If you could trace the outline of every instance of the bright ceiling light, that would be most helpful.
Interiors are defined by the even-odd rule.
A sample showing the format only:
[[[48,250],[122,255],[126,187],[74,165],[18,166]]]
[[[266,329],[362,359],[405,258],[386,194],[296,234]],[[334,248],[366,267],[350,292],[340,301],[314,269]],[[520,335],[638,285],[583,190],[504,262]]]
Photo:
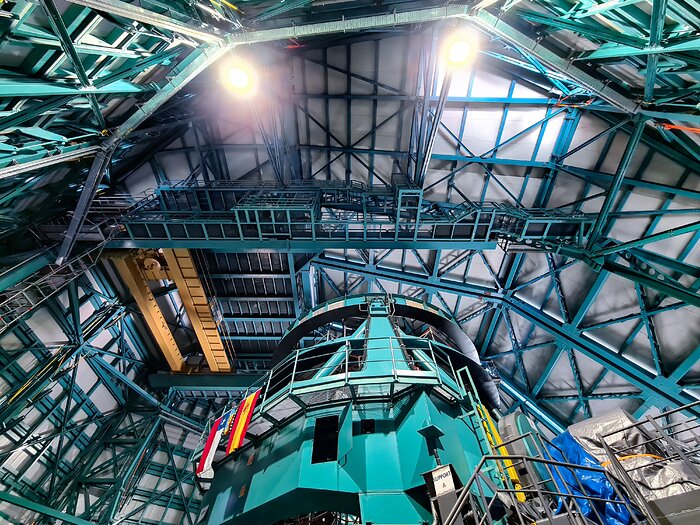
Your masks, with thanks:
[[[234,62],[224,69],[224,83],[228,90],[237,96],[248,97],[253,95],[257,89],[257,76],[253,68],[247,64],[240,62]]]
[[[244,90],[250,88],[251,79],[249,74],[247,70],[243,68],[239,67],[234,67],[228,71],[228,78],[229,82],[233,88],[240,90]]]
[[[479,49],[477,38],[473,34],[466,32],[459,32],[448,37],[444,44],[443,51],[443,60],[447,68],[456,69],[468,66],[472,63]]]

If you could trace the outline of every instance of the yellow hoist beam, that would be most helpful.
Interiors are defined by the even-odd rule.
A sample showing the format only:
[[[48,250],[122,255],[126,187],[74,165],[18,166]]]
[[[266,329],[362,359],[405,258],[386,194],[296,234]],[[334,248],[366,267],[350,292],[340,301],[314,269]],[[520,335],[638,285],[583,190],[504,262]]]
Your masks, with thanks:
[[[129,289],[145,319],[147,325],[172,370],[179,372],[184,370],[185,366],[184,360],[172,333],[152,292],[145,276],[135,258],[130,255],[123,258],[114,258],[113,261],[122,279]]]
[[[163,253],[167,262],[171,278],[174,282],[193,328],[201,346],[210,369],[214,372],[227,372],[231,370],[231,366],[210,307],[209,302],[189,250],[185,249],[162,249]]]

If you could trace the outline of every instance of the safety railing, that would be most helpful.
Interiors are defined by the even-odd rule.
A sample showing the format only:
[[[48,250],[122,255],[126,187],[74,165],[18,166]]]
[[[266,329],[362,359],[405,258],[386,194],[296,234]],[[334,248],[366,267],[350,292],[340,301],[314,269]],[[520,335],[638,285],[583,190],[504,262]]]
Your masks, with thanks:
[[[413,337],[387,337],[383,338],[357,340],[335,339],[311,348],[299,349],[248,388],[242,397],[258,390],[262,391],[247,433],[252,437],[257,437],[282,424],[310,407],[400,397],[418,385],[432,387],[435,393],[449,400],[460,399],[467,393],[456,378],[456,372],[449,355],[449,347],[435,341]],[[368,351],[367,344],[376,346]]]
[[[489,454],[482,457],[468,480],[456,492],[456,503],[442,518],[441,524],[446,525],[469,523],[475,525],[495,525],[502,523],[502,519],[507,513],[510,523],[529,525],[534,523],[603,524],[611,522],[604,514],[612,511],[618,516],[624,516],[628,523],[636,525],[648,525],[649,523],[637,507],[629,501],[629,487],[603,468],[578,465],[555,460],[542,447],[537,445],[541,437],[527,433],[500,444],[504,447],[527,440],[529,448],[535,448],[534,455]],[[609,492],[604,495],[591,490],[586,482],[581,481],[589,474],[599,476],[609,484]],[[505,474],[514,469],[520,477],[512,477]],[[565,515],[570,520],[564,521]]]
[[[610,522],[651,525],[670,523],[664,512],[669,509],[678,516],[687,511],[698,513],[697,495],[700,491],[700,419],[697,415],[700,401],[638,421],[629,418],[630,424],[605,423],[609,431],[589,438],[597,438],[585,449],[600,462],[600,466],[573,464],[555,460],[552,454],[556,446],[542,437],[528,433],[499,444],[498,448],[525,449],[532,455],[489,454],[482,458],[471,476],[457,492],[457,501],[446,517],[442,516],[443,525],[462,523],[495,525],[504,511],[509,513],[509,523],[529,524],[538,523],[606,524]],[[673,492],[686,498],[677,504],[657,504],[653,503],[668,497],[668,489],[674,484],[685,484]],[[506,475],[510,466],[515,468],[520,477]],[[684,523],[694,523],[693,517],[686,517]],[[594,476],[600,481],[591,482]],[[673,471],[663,473],[663,468]]]
[[[456,380],[456,374],[448,352],[441,343],[417,338],[388,337],[384,338],[355,340],[349,339],[333,340],[308,349],[297,350],[292,356],[272,369],[265,382],[260,409],[278,401],[280,397],[290,395],[297,397],[313,392],[347,386],[392,384],[397,383],[421,383],[447,386],[454,398],[464,393]],[[363,394],[371,396],[372,390],[365,387]],[[373,346],[369,351],[367,345]]]
[[[583,213],[573,215],[554,209],[527,209],[492,202],[455,204],[423,202],[421,190],[401,188],[370,188],[363,185],[325,182],[291,184],[285,188],[268,184],[214,183],[164,186],[136,206],[119,222],[126,228],[123,237],[134,241],[149,239],[165,240],[252,241],[297,239],[309,241],[396,240],[412,240],[494,242],[504,239],[521,243],[568,239],[580,240],[587,234],[595,218]]]
[[[700,400],[654,416],[649,415],[638,421],[598,436],[607,458],[603,465],[608,466],[616,476],[631,487],[631,496],[640,508],[644,508],[649,514],[655,512],[648,503],[671,495],[695,491],[700,495],[700,418],[697,414],[700,407]]]
[[[127,215],[121,222],[126,231],[120,236],[135,241],[144,239],[159,240],[197,239],[211,241],[257,241],[289,239],[311,241],[336,241],[405,239],[439,241],[495,242],[504,238],[520,241],[575,239],[584,238],[593,219],[543,218],[513,221],[512,217],[494,210],[485,209],[474,215],[456,221],[448,216],[421,215],[418,220],[407,223],[388,215],[347,211],[339,214],[324,208],[318,216],[310,206],[297,209],[271,210],[234,210],[229,212],[175,211],[148,211],[141,209]]]

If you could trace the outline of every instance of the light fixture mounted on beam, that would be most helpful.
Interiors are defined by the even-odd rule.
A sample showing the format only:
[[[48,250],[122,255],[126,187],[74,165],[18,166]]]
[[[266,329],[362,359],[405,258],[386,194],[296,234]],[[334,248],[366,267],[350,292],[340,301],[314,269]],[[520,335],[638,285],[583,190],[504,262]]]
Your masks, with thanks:
[[[474,32],[466,29],[460,29],[449,34],[443,43],[441,51],[441,58],[445,67],[453,70],[468,67],[472,64],[480,48],[478,35]]]
[[[234,58],[226,63],[222,68],[222,82],[228,91],[234,95],[241,98],[250,98],[256,94],[258,87],[258,78],[255,69],[248,63],[238,58]]]

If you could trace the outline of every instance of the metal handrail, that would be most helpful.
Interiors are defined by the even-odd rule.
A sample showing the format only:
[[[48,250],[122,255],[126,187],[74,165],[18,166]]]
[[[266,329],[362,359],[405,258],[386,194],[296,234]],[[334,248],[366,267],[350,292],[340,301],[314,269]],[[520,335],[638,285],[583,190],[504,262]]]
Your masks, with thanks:
[[[511,462],[524,465],[526,469],[534,464],[542,464],[554,481],[551,468],[555,470],[560,468],[602,473],[612,485],[617,499],[602,498],[588,494],[575,476],[578,483],[580,492],[575,494],[569,491],[555,483],[556,490],[551,490],[537,484],[534,488],[523,487],[495,486],[490,487],[494,493],[491,497],[491,504],[495,499],[498,493],[510,494],[527,493],[536,494],[540,497],[561,498],[565,507],[570,514],[575,510],[580,513],[580,506],[576,499],[619,504],[627,508],[634,523],[642,524],[635,514],[635,509],[631,507],[620,490],[615,479],[602,467],[592,467],[568,463],[545,458],[520,455],[484,455],[480,460],[469,479],[462,488],[457,490],[457,499],[452,509],[443,521],[443,525],[453,525],[467,502],[467,499],[475,494],[482,499],[481,509],[484,513],[484,517],[477,523],[483,523],[488,517],[488,509],[491,505],[485,501],[486,495],[480,484],[479,480],[484,476],[485,469],[489,468],[488,462]],[[517,513],[518,504],[514,501]],[[520,438],[532,435],[528,433]],[[594,505],[593,510],[597,513]]]
[[[364,370],[368,363],[391,363],[391,369],[380,375],[366,375],[362,370],[350,371],[351,358],[358,349],[353,349],[348,339],[345,343],[324,353],[310,353],[322,345],[334,346],[333,341],[306,349],[298,349],[286,359],[278,364],[247,388],[242,397],[246,397],[259,389],[263,390],[261,401],[255,409],[253,419],[289,398],[295,398],[300,389],[307,390],[310,385],[306,384],[320,372],[330,369],[337,369],[339,373],[332,373],[321,379],[316,378],[314,386],[319,391],[337,388],[338,384],[352,384],[356,382],[364,384],[370,379],[374,385],[389,382],[409,382],[421,378],[421,383],[433,379],[435,385],[453,392],[455,398],[464,394],[463,390],[457,378],[453,376],[454,386],[445,383],[442,378],[443,374],[449,376],[449,372],[452,368],[442,368],[435,357],[433,361],[428,354],[426,359],[419,359],[414,355],[415,360],[425,366],[424,370],[400,369],[392,351],[391,358],[381,359],[363,359],[362,364]],[[372,340],[387,340],[388,349],[393,349],[397,339],[403,339],[405,343],[425,341],[421,338],[409,337],[400,338],[392,337],[373,338]],[[341,363],[328,364],[328,359],[336,355],[342,346],[346,348]],[[450,355],[432,341],[434,355],[440,355],[448,360]],[[411,351],[417,350],[428,351],[428,349],[414,344],[405,346]],[[320,364],[316,366],[305,366],[304,362],[320,360]],[[305,378],[299,378],[300,374],[309,375]],[[285,374],[285,369],[291,370]]]

